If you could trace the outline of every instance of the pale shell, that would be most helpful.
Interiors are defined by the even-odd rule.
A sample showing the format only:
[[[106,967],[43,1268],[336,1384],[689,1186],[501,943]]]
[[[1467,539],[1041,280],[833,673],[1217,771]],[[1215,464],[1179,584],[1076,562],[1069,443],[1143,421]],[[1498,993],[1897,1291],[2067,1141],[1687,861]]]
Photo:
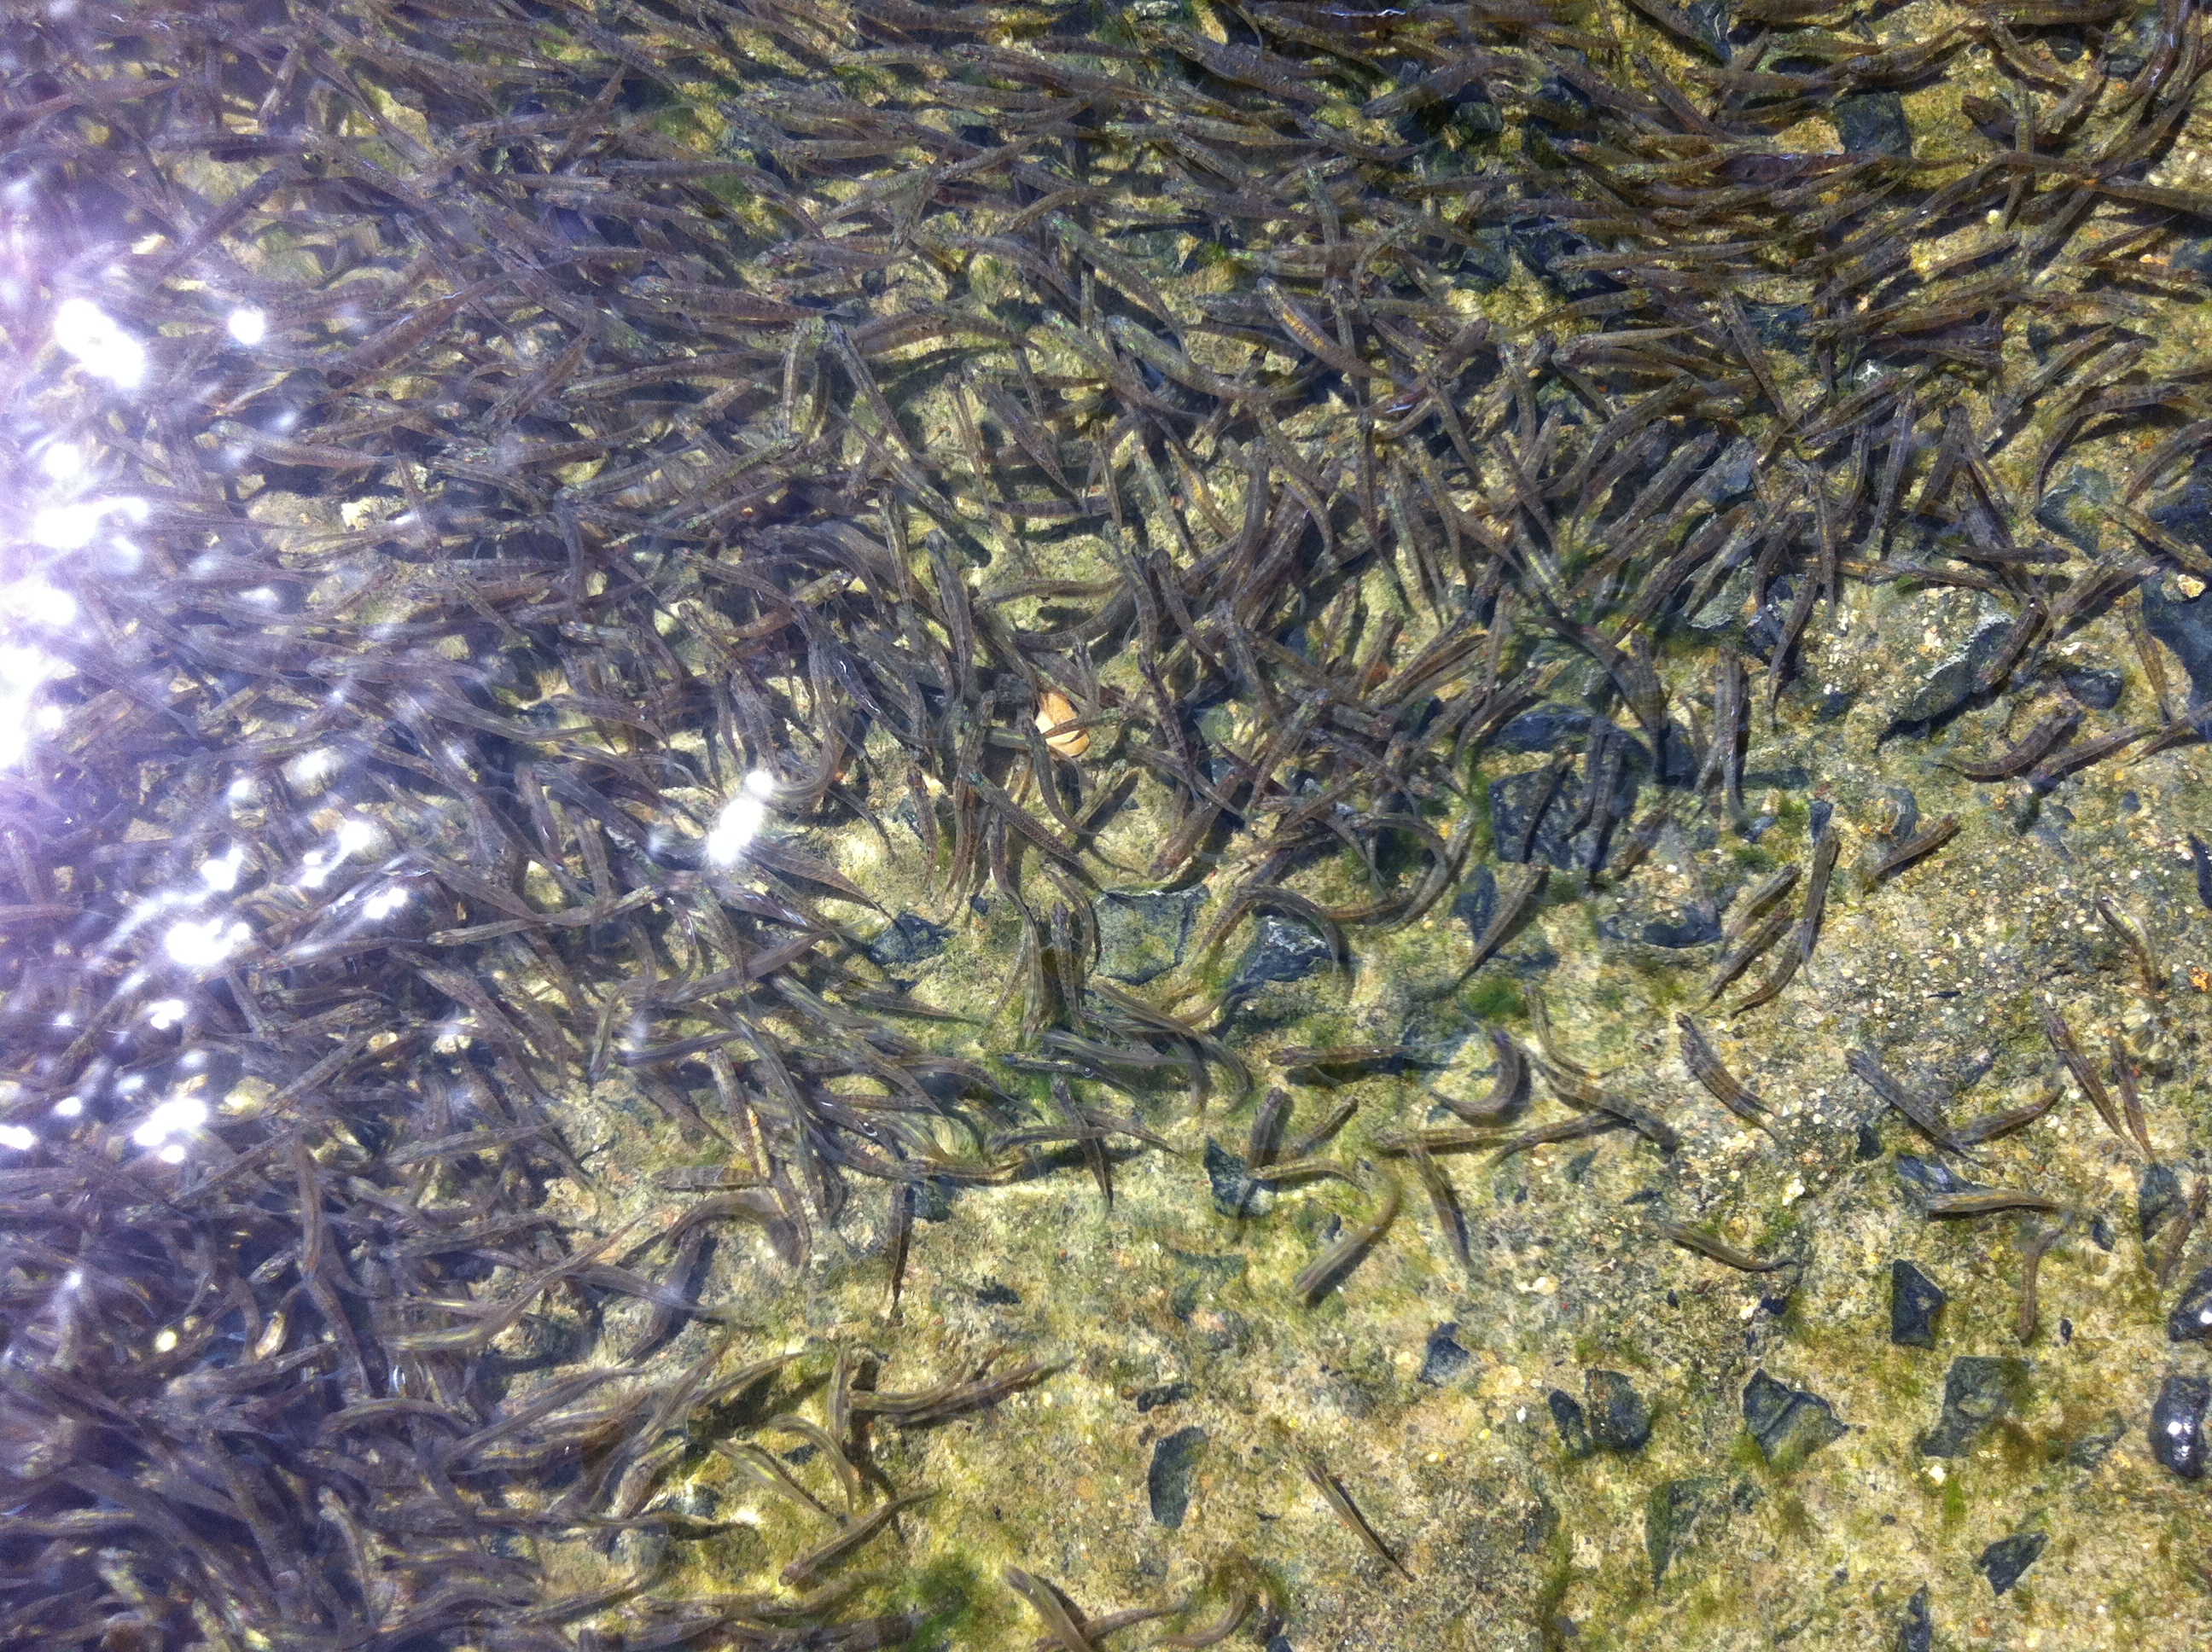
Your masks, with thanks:
[[[1087,732],[1079,728],[1051,732],[1060,725],[1074,720],[1077,714],[1073,705],[1064,695],[1048,689],[1042,694],[1035,725],[1046,735],[1046,744],[1055,756],[1070,760],[1079,758],[1088,751],[1090,743]]]

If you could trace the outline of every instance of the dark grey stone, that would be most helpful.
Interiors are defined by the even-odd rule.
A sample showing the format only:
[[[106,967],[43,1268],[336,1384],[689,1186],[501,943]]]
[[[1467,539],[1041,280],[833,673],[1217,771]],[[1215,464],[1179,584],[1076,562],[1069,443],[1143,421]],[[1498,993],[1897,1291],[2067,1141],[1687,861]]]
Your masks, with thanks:
[[[897,914],[888,927],[866,944],[864,949],[873,962],[886,969],[922,962],[942,952],[951,931],[912,913]]]
[[[2084,468],[2074,471],[2063,483],[2044,495],[2034,511],[2036,522],[2085,552],[2093,554],[2099,549],[2106,510],[2114,495],[2111,482],[2102,472]]]
[[[1876,153],[1908,160],[1912,155],[1912,137],[1899,94],[1885,90],[1846,94],[1836,100],[1832,113],[1844,151],[1851,153]]]
[[[1884,1150],[1879,1133],[1871,1123],[1862,1121],[1856,1127],[1854,1157],[1858,1162],[1870,1162],[1881,1157]]]
[[[2109,1221],[2101,1212],[2092,1219],[2090,1230],[2092,1240],[2104,1252],[2109,1254],[2114,1249],[2115,1239]]]
[[[1934,1625],[1929,1605],[1929,1591],[1923,1584],[1908,1601],[1896,1641],[1896,1652],[1932,1652]]]
[[[975,1293],[977,1301],[986,1305],[999,1306],[1019,1305],[1023,1299],[1017,1291],[994,1279],[988,1280]]]
[[[1585,1375],[1585,1389],[1590,1431],[1599,1447],[1618,1453],[1632,1453],[1641,1449],[1650,1436],[1651,1421],[1650,1409],[1626,1376],[1608,1370],[1589,1370]]]
[[[1295,982],[1335,961],[1328,942],[1306,926],[1270,914],[1261,919],[1258,933],[1234,975],[1230,990],[1232,997],[1267,984]]]
[[[1727,1506],[1720,1494],[1723,1483],[1714,1477],[1692,1477],[1662,1483],[1652,1490],[1646,1499],[1646,1547],[1655,1588],[1695,1534],[1697,1527]]]
[[[1984,1549],[1976,1564],[1989,1581],[1995,1594],[2001,1596],[2008,1591],[2039,1556],[2048,1541],[2048,1533],[2021,1533],[1993,1542]]]
[[[1480,938],[1495,914],[1499,893],[1495,875],[1487,865],[1480,867],[1466,879],[1450,910],[1468,926],[1472,938]]]
[[[2204,1476],[2206,1449],[2203,1428],[2206,1410],[2212,1406],[2212,1379],[2176,1373],[2167,1376],[2154,1404],[2149,1427],[2149,1439],[2153,1455],[2160,1464],[2183,1479],[2196,1480]]]
[[[1208,1439],[1205,1430],[1194,1425],[1182,1430],[1156,1442],[1146,1479],[1151,1514],[1154,1521],[1173,1528],[1180,1528],[1188,1512],[1192,1479]]]
[[[1224,1149],[1212,1138],[1207,1138],[1204,1151],[1204,1162],[1215,1209],[1223,1215],[1235,1217],[1262,1214],[1273,1207],[1273,1191],[1252,1181],[1245,1159]]]
[[[1795,353],[1808,349],[1809,343],[1808,329],[1814,319],[1809,305],[1747,302],[1742,307],[1760,343],[1770,349]]]
[[[2171,1166],[2155,1161],[2144,1166],[2140,1173],[2138,1192],[2138,1224],[2140,1238],[2147,1243],[2166,1222],[2182,1210],[2185,1200],[2179,1178]]]
[[[1588,711],[1567,706],[1540,705],[1509,720],[1490,743],[1492,749],[1512,753],[1550,752],[1566,744],[1580,749],[1594,720]]]
[[[2166,593],[2162,582],[2146,583],[2141,589],[2144,623],[2153,636],[2175,652],[2192,684],[2192,703],[2212,698],[2212,591],[2191,600]]]
[[[1977,673],[1997,653],[2012,626],[2008,619],[1993,615],[1984,616],[1968,637],[1963,648],[1936,666],[1913,689],[1896,711],[1890,727],[1894,731],[1936,724],[1961,708],[1971,694]]]
[[[1096,904],[1100,946],[1099,975],[1127,984],[1144,984],[1182,962],[1186,954],[1195,908],[1206,898],[1201,890],[1166,893],[1102,893]]]
[[[1423,1366],[1419,1375],[1419,1381],[1435,1386],[1440,1386],[1462,1372],[1472,1363],[1472,1355],[1455,1340],[1456,1323],[1447,1322],[1436,1327],[1427,1339]]]
[[[2110,711],[2118,706],[2124,690],[2124,678],[2118,672],[2087,667],[2061,667],[2059,673],[2061,683],[2070,697],[2090,709]]]
[[[1963,1178],[1942,1163],[1911,1154],[1899,1153],[1892,1166],[1907,1194],[1917,1204],[1928,1197],[1960,1193],[1981,1190],[1983,1185]]]
[[[2185,1284],[2168,1320],[2168,1334],[2171,1340],[2212,1340],[2212,1266],[2198,1272]]]
[[[1589,1431],[1583,1407],[1565,1391],[1554,1388],[1547,1394],[1547,1401],[1568,1457],[1573,1461],[1591,1456],[1597,1449]]]
[[[1942,1313],[1948,1299],[1945,1292],[1912,1262],[1902,1259],[1893,1261],[1891,1272],[1890,1339],[1893,1344],[1933,1349],[1936,1345]]]
[[[1963,1356],[1954,1359],[1948,1371],[1942,1412],[1936,1427],[1919,1439],[1918,1447],[1921,1455],[1944,1458],[1963,1456],[1985,1431],[2013,1410],[2023,1395],[2031,1367],[2028,1361],[2014,1357]]]
[[[1595,245],[1555,217],[1531,216],[1513,220],[1506,227],[1514,250],[1534,273],[1559,295],[1570,300],[1582,300],[1620,290],[1620,282],[1589,269],[1561,268],[1562,261],[1595,252]]]
[[[1784,1473],[1796,1467],[1814,1451],[1846,1434],[1849,1429],[1836,1418],[1830,1403],[1807,1390],[1790,1388],[1761,1370],[1755,1371],[1742,1394],[1742,1406],[1747,1426],[1770,1466]]]
[[[1539,769],[1493,780],[1490,789],[1492,837],[1499,860],[1516,863],[1540,859],[1564,871],[1583,866],[1589,861],[1592,834],[1589,823],[1570,835],[1568,831],[1582,811],[1585,789],[1582,773],[1570,773],[1553,785],[1548,771]],[[1631,765],[1623,763],[1616,787],[1612,811],[1613,827],[1632,817],[1640,786]],[[1540,807],[1531,838],[1530,814]]]

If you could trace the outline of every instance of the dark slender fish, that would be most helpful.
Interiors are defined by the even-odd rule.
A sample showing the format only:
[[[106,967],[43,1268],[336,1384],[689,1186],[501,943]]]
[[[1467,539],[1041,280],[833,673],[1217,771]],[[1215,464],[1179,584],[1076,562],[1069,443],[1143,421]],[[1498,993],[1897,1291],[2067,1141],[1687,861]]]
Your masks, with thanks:
[[[1967,779],[1986,781],[2014,778],[2029,769],[2069,738],[2081,721],[2079,712],[2069,708],[2042,720],[2015,745],[1987,762],[1953,764],[1956,772]]]
[[[2038,1327],[2039,1271],[2045,1254],[2065,1232],[2069,1223],[2063,1220],[2034,1229],[2024,1238],[2023,1248],[2021,1291],[2015,1329],[2018,1339],[2023,1343],[2032,1340]]]
[[[2165,972],[2159,967],[2144,937],[2136,926],[2120,916],[2107,896],[2100,894],[2093,903],[2101,921],[2130,951],[2137,968],[2138,977],[2146,991],[2155,993],[2163,992],[2166,983]]]
[[[1350,1271],[1396,1219],[1403,1192],[1396,1177],[1380,1173],[1383,1191],[1380,1210],[1371,1220],[1360,1227],[1348,1229],[1342,1236],[1297,1275],[1292,1283],[1292,1291],[1310,1306],[1316,1304]]]
[[[1722,1105],[1745,1123],[1763,1131],[1779,1144],[1779,1139],[1764,1116],[1767,1109],[1760,1098],[1729,1072],[1700,1027],[1691,1016],[1682,1012],[1676,1017],[1682,1059],[1687,1070]]]
[[[1944,1193],[1931,1193],[1920,1200],[1919,1206],[1924,1215],[1931,1217],[1972,1217],[2015,1209],[2059,1212],[2068,1208],[2062,1202],[2031,1190],[1996,1187],[1987,1187]]]
[[[1413,1576],[1386,1545],[1358,1509],[1350,1494],[1318,1453],[1310,1449],[1301,1453],[1301,1464],[1310,1482],[1321,1492],[1336,1519],[1356,1535],[1369,1551],[1410,1582]]]
[[[1846,1063],[1851,1072],[1867,1084],[1882,1102],[1905,1116],[1915,1127],[1947,1151],[1966,1156],[1967,1149],[1950,1130],[1934,1103],[1903,1084],[1888,1072],[1872,1054],[1860,1048],[1847,1052]]]
[[[1957,1127],[1954,1133],[1958,1140],[1971,1147],[2016,1132],[2045,1115],[2063,1096],[2063,1088],[2055,1079],[2050,1081],[2034,1102],[2017,1108],[1978,1116]]]
[[[1662,1223],[1660,1230],[1674,1243],[1741,1272],[1770,1273],[1796,1265],[1796,1258],[1785,1258],[1766,1260],[1744,1251],[1708,1232],[1678,1223]]]
[[[1550,867],[1540,864],[1529,867],[1512,890],[1501,897],[1492,918],[1476,941],[1473,958],[1456,978],[1457,984],[1463,984],[1506,943],[1548,883]]]
[[[1893,848],[1878,860],[1868,875],[1869,884],[1882,882],[1948,842],[1960,829],[1956,816],[1945,815],[1933,825]]]
[[[2086,1057],[2062,1014],[2053,1009],[2045,1013],[2045,1026],[2047,1040],[2112,1133],[2124,1141],[2129,1139],[2105,1084]]]
[[[1787,908],[1778,906],[1718,964],[1704,1002],[1710,1005],[1736,979],[1791,928],[1791,918]]]

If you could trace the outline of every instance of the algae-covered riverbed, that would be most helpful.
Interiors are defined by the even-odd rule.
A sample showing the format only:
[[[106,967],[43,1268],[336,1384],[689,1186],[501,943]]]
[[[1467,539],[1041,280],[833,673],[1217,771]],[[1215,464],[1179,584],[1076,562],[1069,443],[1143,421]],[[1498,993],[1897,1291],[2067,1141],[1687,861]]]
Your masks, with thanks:
[[[183,7],[64,0],[0,20],[0,1643],[25,1648],[634,1652],[664,1647],[1404,1649],[2198,1647],[2212,1632],[2205,1482],[2212,1309],[2204,1026],[2212,1007],[2212,28],[2192,0],[1809,1],[919,4],[905,0],[222,0]]]

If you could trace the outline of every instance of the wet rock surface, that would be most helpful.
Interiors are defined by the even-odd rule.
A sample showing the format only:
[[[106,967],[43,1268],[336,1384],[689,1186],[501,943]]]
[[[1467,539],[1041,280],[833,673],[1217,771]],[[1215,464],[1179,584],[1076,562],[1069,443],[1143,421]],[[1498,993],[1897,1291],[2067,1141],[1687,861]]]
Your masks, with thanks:
[[[1956,1457],[1965,1455],[1996,1424],[2015,1410],[2024,1399],[2031,1368],[2026,1359],[2000,1356],[1964,1356],[1954,1360],[1946,1375],[1941,1415],[1936,1424],[1918,1442],[1919,1452],[1929,1457]]]
[[[1181,963],[1187,954],[1195,911],[1205,897],[1202,890],[1169,893],[1103,893],[1095,905],[1100,945],[1098,973],[1115,981],[1140,986]]]
[[[1204,1428],[1194,1425],[1182,1429],[1156,1442],[1146,1481],[1150,1510],[1153,1521],[1173,1529],[1182,1527],[1189,1508],[1193,1479],[1209,1439]]]
[[[1894,1641],[1895,1652],[1933,1652],[1935,1628],[1927,1586],[1923,1585],[1915,1591],[1907,1604]]]
[[[2203,1479],[2206,1470],[2205,1415],[2212,1402],[2212,1377],[2177,1373],[2166,1376],[2154,1402],[2149,1420],[2149,1439],[2153,1455],[2162,1467],[2185,1480]]]
[[[2049,1540],[2048,1533],[2036,1532],[2014,1534],[1992,1543],[1983,1552],[1977,1563],[1995,1594],[2002,1596],[2013,1588],[2040,1556]]]
[[[1585,1388],[1590,1436],[1598,1447],[1615,1453],[1632,1453],[1642,1449],[1650,1436],[1652,1423],[1650,1408],[1626,1375],[1610,1370],[1591,1370],[1585,1373]]]
[[[2206,1268],[2191,1276],[2185,1284],[2168,1319],[2168,1336],[2172,1341],[2212,1340],[2212,1268]]]
[[[1785,1385],[1762,1370],[1755,1372],[1742,1393],[1742,1408],[1746,1424],[1767,1463],[1779,1473],[1787,1473],[1799,1466],[1811,1453],[1844,1436],[1850,1430],[1836,1416],[1829,1402],[1809,1392]]]
[[[1890,1272],[1890,1340],[1894,1344],[1932,1349],[1936,1345],[1942,1314],[1948,1300],[1947,1294],[1913,1262],[1901,1260],[1893,1262]]]

